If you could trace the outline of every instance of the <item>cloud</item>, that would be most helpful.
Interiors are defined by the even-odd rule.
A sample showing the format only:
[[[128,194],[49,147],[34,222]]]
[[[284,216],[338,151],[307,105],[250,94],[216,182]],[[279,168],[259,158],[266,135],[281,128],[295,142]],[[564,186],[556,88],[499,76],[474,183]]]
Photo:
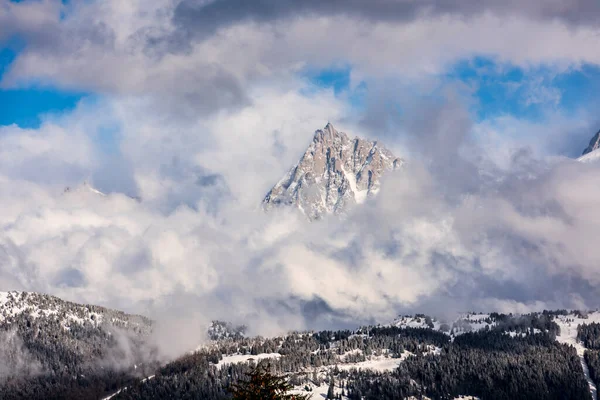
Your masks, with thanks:
[[[178,326],[179,344],[187,348],[200,341],[197,331],[214,317],[248,324],[254,332],[270,334],[288,329],[346,326],[391,319],[399,312],[423,311],[438,315],[471,309],[512,311],[545,308],[592,306],[598,298],[596,270],[600,257],[593,244],[600,228],[594,209],[600,196],[595,183],[599,167],[557,157],[541,157],[517,144],[497,156],[495,143],[474,140],[484,126],[472,121],[459,97],[448,96],[444,102],[416,102],[414,117],[406,121],[412,135],[406,140],[410,161],[406,169],[385,178],[379,196],[342,219],[334,217],[312,224],[288,209],[265,215],[258,206],[263,195],[302,153],[314,128],[323,125],[329,116],[346,120],[350,134],[357,133],[344,105],[328,90],[305,96],[293,91],[260,87],[250,90],[253,107],[194,120],[178,118],[149,99],[125,98],[104,101],[102,118],[92,108],[81,107],[71,116],[43,123],[40,129],[0,135],[2,147],[22,137],[18,145],[10,145],[11,156],[36,169],[81,156],[57,145],[68,131],[86,148],[95,149],[94,127],[114,122],[123,135],[118,144],[120,157],[127,162],[142,202],[115,191],[105,197],[76,187],[67,194],[53,182],[30,176],[27,169],[2,167],[0,205],[1,248],[0,288],[48,292],[70,300],[104,305],[147,314],[162,322],[156,337],[168,336],[169,326]],[[91,177],[106,166],[80,161]],[[505,138],[500,129],[518,129],[507,123],[484,128]],[[43,148],[52,163],[35,156]],[[162,349],[172,355],[183,348]]]
[[[468,0],[459,1],[431,0],[417,2],[401,0],[378,0],[367,3],[359,0],[322,2],[314,0],[300,2],[274,0],[248,3],[240,0],[219,0],[215,1],[193,0],[184,0],[177,5],[174,15],[175,22],[184,29],[204,36],[212,34],[220,28],[247,21],[266,23],[283,19],[289,20],[302,16],[319,17],[337,15],[343,15],[370,22],[406,22],[425,16],[443,16],[448,15],[460,18],[466,18],[488,13],[544,20],[558,19],[576,25],[597,25],[600,7],[594,0],[564,0],[550,1],[536,0],[525,3],[517,1],[507,1],[503,2]]]
[[[460,60],[482,55],[526,68],[533,65],[545,64],[562,71],[583,64],[600,64],[596,50],[599,31],[596,21],[597,3],[592,0],[513,2],[378,1],[373,4],[355,1],[345,2],[239,2],[226,0],[208,2],[192,1],[154,0],[149,2],[129,2],[126,7],[119,1],[91,2],[63,6],[52,1],[31,3],[10,3],[3,8],[3,19],[21,22],[6,24],[4,37],[19,36],[25,38],[26,44],[2,78],[3,87],[17,87],[34,83],[120,95],[150,95],[162,99],[162,106],[188,117],[247,106],[251,98],[246,88],[265,81],[284,86],[303,66],[326,67],[340,62],[353,67],[353,75],[369,83],[388,77],[400,77],[406,82],[427,79],[443,73],[447,67]],[[545,97],[556,98],[556,93],[544,93]],[[533,95],[528,101],[540,101]]]
[[[43,370],[42,365],[27,350],[24,345],[21,337],[16,334],[15,330],[0,331],[0,356],[0,379],[12,378],[24,376],[34,376],[40,374]]]
[[[147,314],[163,322],[155,333],[162,339],[177,330],[176,353],[199,341],[198,332],[212,317],[246,323],[256,332],[268,334],[287,329],[345,326],[391,319],[399,312],[422,311],[438,314],[472,309],[510,311],[594,305],[597,301],[597,267],[600,256],[593,242],[600,232],[596,209],[600,196],[595,183],[599,167],[557,157],[583,147],[593,116],[584,112],[530,123],[507,116],[476,122],[469,109],[473,98],[468,88],[449,85],[438,91],[447,66],[477,54],[524,67],[546,63],[559,70],[600,61],[597,50],[598,20],[564,7],[576,2],[472,2],[427,2],[422,9],[413,2],[344,2],[345,10],[338,13],[339,2],[259,2],[234,8],[231,1],[197,3],[156,0],[149,2],[89,2],[64,6],[50,1],[4,4],[1,13],[2,38],[20,34],[28,42],[1,81],[6,88],[34,82],[96,91],[97,98],[84,100],[70,115],[46,116],[38,130],[0,127],[0,289],[21,289],[45,292],[78,302],[94,303]],[[303,153],[314,131],[329,120],[349,133],[383,139],[409,166],[385,179],[379,196],[342,219],[330,218],[311,225],[291,209],[262,214],[258,205],[267,191]],[[367,82],[366,109],[350,107],[343,96],[308,85],[297,73],[307,66],[324,67],[342,62],[352,66],[351,83]],[[555,100],[557,93],[538,91],[534,84],[528,102]],[[100,196],[78,185],[88,179],[108,196]],[[594,14],[594,5],[581,0],[578,5]],[[565,135],[575,131],[577,144]]]
[[[2,172],[8,176],[17,176],[32,181],[43,182],[47,184],[56,183],[63,184],[80,180],[94,163],[94,152],[88,138],[75,131],[66,131],[57,126],[47,123],[42,130],[32,130],[22,129],[16,126],[0,127],[0,134],[3,146],[0,152]]]

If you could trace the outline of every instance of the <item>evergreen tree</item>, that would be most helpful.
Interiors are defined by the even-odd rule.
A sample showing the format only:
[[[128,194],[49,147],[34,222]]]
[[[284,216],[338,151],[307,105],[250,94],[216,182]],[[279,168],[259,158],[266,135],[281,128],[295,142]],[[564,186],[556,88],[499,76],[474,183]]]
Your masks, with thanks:
[[[331,376],[328,390],[326,399],[333,399],[335,398],[334,391],[334,385],[335,385],[333,376]]]
[[[233,399],[236,400],[307,400],[311,397],[304,395],[288,394],[293,387],[287,382],[285,378],[271,374],[269,366],[261,366],[259,365],[250,372],[246,374],[248,379],[244,380],[232,385]]]

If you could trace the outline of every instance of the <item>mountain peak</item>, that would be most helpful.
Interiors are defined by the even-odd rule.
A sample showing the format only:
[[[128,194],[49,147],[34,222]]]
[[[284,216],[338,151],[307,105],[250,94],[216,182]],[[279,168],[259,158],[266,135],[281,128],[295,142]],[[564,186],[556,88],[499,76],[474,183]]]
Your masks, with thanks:
[[[263,200],[263,208],[267,210],[282,205],[291,205],[297,207],[311,220],[318,219],[327,214],[341,214],[354,204],[361,203],[368,197],[376,194],[379,189],[379,179],[386,172],[397,168],[403,164],[403,160],[394,156],[388,149],[374,141],[369,141],[359,138],[350,139],[344,132],[337,131],[329,122],[324,129],[316,131],[312,141],[300,160],[269,192]]]
[[[327,123],[327,125],[322,129],[316,130],[313,139],[314,142],[330,142],[337,139],[339,140],[343,140],[348,138],[346,134],[342,132],[336,130],[331,123]]]
[[[598,131],[592,138],[589,143],[588,147],[583,151],[582,156],[600,148],[600,131]]]
[[[62,191],[66,194],[67,193],[79,192],[77,193],[90,193],[104,197],[108,195],[100,191],[94,187],[86,181],[83,182],[83,183],[74,188],[72,188],[69,186],[65,187],[64,191]]]
[[[332,134],[338,133],[337,132],[333,126],[334,125],[329,122],[325,125],[324,131],[330,132]]]

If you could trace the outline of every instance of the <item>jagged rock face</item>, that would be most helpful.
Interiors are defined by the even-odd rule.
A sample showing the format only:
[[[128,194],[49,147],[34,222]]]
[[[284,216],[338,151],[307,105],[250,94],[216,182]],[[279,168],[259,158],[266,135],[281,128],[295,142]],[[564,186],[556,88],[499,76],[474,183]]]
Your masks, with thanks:
[[[396,169],[402,165],[404,161],[394,156],[389,150],[375,142],[371,142],[358,138],[350,139],[345,133],[337,131],[330,123],[322,130],[317,130],[311,143],[297,165],[292,168],[269,192],[263,200],[263,209],[268,210],[279,205],[291,205],[297,207],[311,220],[318,219],[327,214],[340,214],[356,203],[361,203],[368,197],[377,193],[381,176],[388,171]]]
[[[582,155],[584,155],[600,148],[600,131],[598,131],[593,137],[590,141],[588,147],[583,151]]]

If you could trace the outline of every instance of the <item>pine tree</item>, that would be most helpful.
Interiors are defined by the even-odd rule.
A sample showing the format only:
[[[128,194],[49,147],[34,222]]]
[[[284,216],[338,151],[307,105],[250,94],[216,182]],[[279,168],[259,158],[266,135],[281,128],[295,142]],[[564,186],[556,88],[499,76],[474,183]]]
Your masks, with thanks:
[[[233,399],[236,400],[307,400],[311,397],[306,395],[288,394],[293,386],[287,382],[285,378],[271,374],[269,366],[262,366],[258,365],[251,372],[246,374],[248,379],[232,385]]]
[[[327,394],[327,399],[333,399],[335,398],[334,391],[334,385],[335,385],[333,376],[331,376],[331,377]]]

